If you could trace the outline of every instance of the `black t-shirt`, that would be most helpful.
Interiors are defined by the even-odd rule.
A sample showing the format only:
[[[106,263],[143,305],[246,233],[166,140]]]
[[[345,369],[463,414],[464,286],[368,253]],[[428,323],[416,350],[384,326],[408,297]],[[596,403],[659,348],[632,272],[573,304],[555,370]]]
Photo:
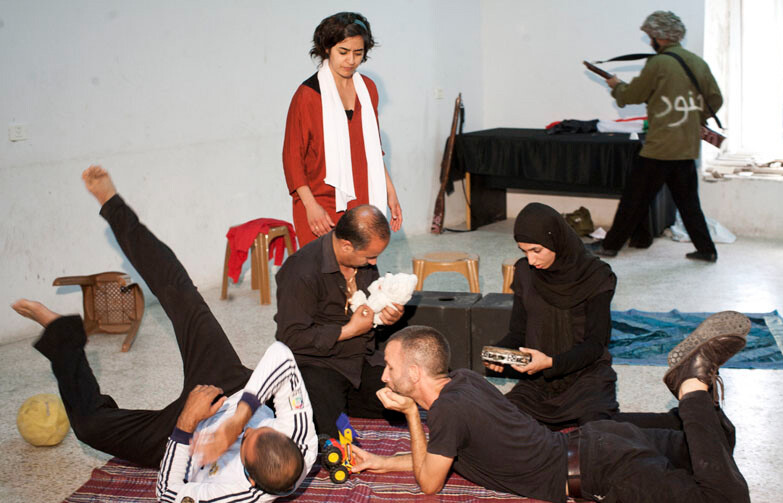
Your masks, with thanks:
[[[503,396],[491,383],[475,372],[465,369],[457,369],[450,374],[451,381],[446,384],[429,410],[427,421],[430,434],[427,452],[454,458],[453,469],[467,479],[486,488],[559,503],[566,502],[565,488],[567,475],[567,442],[564,434],[551,431],[523,413]]]

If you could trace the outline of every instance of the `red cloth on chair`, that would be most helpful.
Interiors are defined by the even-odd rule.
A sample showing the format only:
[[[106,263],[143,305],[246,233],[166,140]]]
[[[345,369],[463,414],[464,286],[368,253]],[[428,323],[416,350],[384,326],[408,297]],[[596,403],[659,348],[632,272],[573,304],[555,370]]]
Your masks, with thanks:
[[[233,279],[234,283],[237,283],[241,272],[242,266],[248,255],[248,251],[259,233],[267,233],[270,228],[284,225],[288,228],[294,251],[297,249],[296,236],[293,225],[285,221],[268,218],[259,218],[230,228],[226,235],[231,251],[228,266],[228,276]],[[285,251],[285,244],[284,237],[280,236],[273,239],[269,244],[269,258],[274,258],[274,263],[277,267],[282,264]]]

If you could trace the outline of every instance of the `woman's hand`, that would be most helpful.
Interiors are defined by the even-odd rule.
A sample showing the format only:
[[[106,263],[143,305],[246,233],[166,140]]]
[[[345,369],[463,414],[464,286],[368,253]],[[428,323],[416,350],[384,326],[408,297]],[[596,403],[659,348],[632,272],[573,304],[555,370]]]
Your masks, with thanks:
[[[390,226],[393,232],[397,232],[401,228],[402,222],[402,212],[401,207],[397,198],[396,194],[388,193],[388,205],[391,211],[391,219]]]
[[[542,352],[535,349],[520,347],[518,350],[531,354],[532,358],[530,362],[526,365],[512,365],[513,369],[521,373],[526,373],[530,375],[547,369],[553,366],[552,358]]]
[[[332,220],[328,212],[317,202],[310,189],[306,184],[295,189],[305,209],[309,227],[312,233],[318,237],[327,233],[333,228],[335,224]]]
[[[308,205],[305,205],[307,216],[308,224],[314,235],[319,237],[331,231],[335,224],[332,220],[329,214],[321,205],[314,201]]]
[[[385,170],[387,193],[387,203],[391,212],[391,219],[390,226],[392,231],[396,232],[401,228],[402,222],[402,212],[396,192],[396,191],[387,170]]]

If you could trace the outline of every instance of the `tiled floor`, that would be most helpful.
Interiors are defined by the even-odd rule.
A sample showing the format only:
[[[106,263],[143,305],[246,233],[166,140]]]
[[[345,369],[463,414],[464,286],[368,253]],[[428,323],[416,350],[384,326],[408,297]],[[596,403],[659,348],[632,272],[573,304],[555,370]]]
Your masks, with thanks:
[[[682,258],[692,247],[660,238],[649,250],[624,250],[617,258],[609,260],[620,280],[612,309],[621,310],[633,308],[652,311],[716,311],[731,309],[747,312],[768,312],[783,306],[783,242],[746,238],[730,245],[718,245],[720,258],[717,264],[693,263]],[[0,448],[4,454],[0,470],[0,500],[10,503],[46,502],[57,503],[88,479],[92,468],[102,465],[108,457],[83,445],[70,432],[63,443],[53,448],[34,448],[25,443],[16,431],[15,418],[19,405],[30,395],[58,390],[45,359],[30,346],[32,339],[0,346],[0,399],[5,406],[0,411]],[[783,492],[783,448],[776,443],[783,435],[783,388],[781,371],[728,369],[722,372],[726,385],[725,410],[737,426],[738,440],[735,458],[750,485],[753,502],[777,502]],[[121,336],[95,336],[87,346],[87,353],[104,392],[110,394],[124,407],[159,408],[177,396],[181,380],[181,365],[171,327],[159,304],[148,306],[138,339],[129,353],[119,353]],[[397,234],[378,262],[382,272],[410,271],[412,254],[447,249],[470,251],[481,255],[480,278],[482,293],[501,291],[501,263],[505,258],[519,256],[511,235],[512,222],[507,220],[470,233],[452,233],[407,237]],[[231,286],[229,301],[219,301],[218,269],[214,285],[201,285],[203,294],[247,365],[253,366],[273,338],[275,306],[259,306],[257,293],[249,290],[249,274],[241,285]],[[617,365],[619,401],[624,411],[665,411],[676,403],[661,381],[665,368]],[[467,291],[467,283],[459,274],[440,273],[427,278],[425,290]]]

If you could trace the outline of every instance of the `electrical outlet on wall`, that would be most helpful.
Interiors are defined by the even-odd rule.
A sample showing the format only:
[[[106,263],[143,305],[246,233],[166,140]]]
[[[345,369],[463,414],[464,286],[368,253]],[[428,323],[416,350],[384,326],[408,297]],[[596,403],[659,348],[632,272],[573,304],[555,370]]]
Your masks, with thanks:
[[[27,126],[24,124],[10,124],[8,128],[8,137],[10,141],[15,142],[19,141],[23,141],[27,139]]]

